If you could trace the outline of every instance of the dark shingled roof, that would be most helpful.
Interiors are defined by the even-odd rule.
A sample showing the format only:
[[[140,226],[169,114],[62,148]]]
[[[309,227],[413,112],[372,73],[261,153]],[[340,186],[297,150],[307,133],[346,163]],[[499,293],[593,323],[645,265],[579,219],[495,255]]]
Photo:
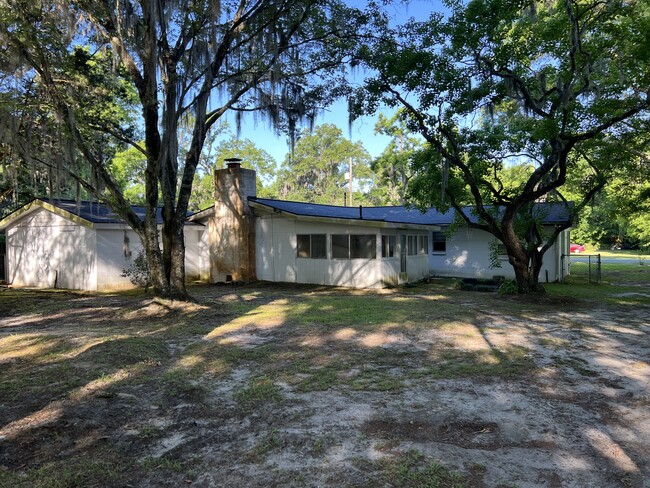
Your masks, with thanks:
[[[42,202],[51,204],[55,206],[90,222],[102,224],[124,223],[123,219],[116,215],[110,207],[106,204],[97,202],[81,201],[78,206],[76,200],[67,200],[63,199],[51,200],[43,198],[37,198]],[[132,206],[133,210],[142,221],[146,213],[145,207],[139,206]],[[157,223],[162,225],[162,210],[159,206],[157,210]],[[188,217],[193,212],[187,212]]]
[[[270,208],[298,216],[313,217],[328,219],[336,219],[359,220],[411,225],[428,225],[447,226],[453,222],[455,211],[451,209],[443,213],[431,208],[424,213],[414,208],[410,209],[402,206],[368,207],[347,207],[249,197],[249,201],[264,205]],[[104,224],[123,223],[122,219],[118,216],[104,203],[81,201],[78,208],[76,200],[51,200],[39,198],[42,202],[52,204],[59,208],[90,222]],[[568,221],[572,204],[552,203],[538,203],[535,207],[536,214],[542,218],[544,223],[550,225],[564,223]],[[146,212],[145,207],[132,206],[133,210],[143,220]],[[162,224],[161,208],[157,210],[157,223]],[[466,206],[466,211],[471,212],[471,208]],[[472,220],[476,222],[477,218],[473,216]],[[188,217],[194,214],[188,212]]]
[[[370,221],[404,224],[429,225],[437,225],[441,226],[450,225],[454,220],[455,211],[451,209],[443,213],[431,208],[423,213],[416,209],[411,209],[401,206],[371,207],[347,207],[288,201],[249,197],[249,201],[258,203],[280,211],[289,213],[298,216],[359,220]],[[540,203],[535,205],[535,211],[545,224],[566,223],[569,218],[569,210],[565,204],[559,203]],[[466,207],[466,211],[471,213],[471,207]],[[474,215],[472,220],[476,222],[478,219]]]

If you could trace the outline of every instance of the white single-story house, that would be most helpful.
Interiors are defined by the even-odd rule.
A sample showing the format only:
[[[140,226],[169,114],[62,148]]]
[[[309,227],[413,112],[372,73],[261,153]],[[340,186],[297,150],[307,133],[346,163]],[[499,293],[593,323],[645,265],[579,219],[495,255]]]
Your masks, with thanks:
[[[262,280],[274,282],[307,283],[361,288],[382,287],[421,280],[432,275],[483,278],[490,278],[496,275],[511,277],[514,273],[505,256],[499,256],[502,268],[491,268],[490,247],[495,239],[486,232],[464,228],[453,231],[454,212],[441,213],[432,209],[424,213],[403,207],[346,207],[256,198],[256,172],[241,167],[239,163],[230,163],[227,168],[215,170],[215,205],[188,217],[185,233],[186,245],[186,273],[189,279],[201,279],[215,283]],[[37,199],[0,221],[0,230],[6,230],[8,283],[15,286],[33,286],[96,290],[129,286],[129,280],[121,276],[122,270],[130,265],[141,245],[137,236],[103,204]],[[568,274],[568,261],[561,258],[569,253],[569,231],[565,230],[546,256],[540,280],[556,281]],[[567,222],[568,208],[558,204],[538,204],[545,227]],[[144,215],[144,209],[135,207],[136,212]]]
[[[310,283],[356,287],[379,287],[419,280],[432,275],[489,279],[496,275],[514,278],[514,270],[503,253],[497,257],[501,267],[492,268],[490,248],[500,249],[492,235],[483,231],[453,226],[454,212],[441,213],[434,209],[424,212],[399,206],[383,207],[346,207],[257,198],[255,194],[255,173],[236,164],[215,172],[216,205],[189,218],[210,227],[211,265],[211,280],[215,282],[261,280],[280,282]],[[546,254],[540,277],[541,281],[558,281],[568,274],[568,260],[561,257],[569,254],[569,230],[565,230]],[[534,208],[549,234],[554,226],[566,224],[569,218],[569,205],[540,203]]]
[[[190,221],[201,223],[208,228],[210,255],[210,278],[212,282],[264,280],[278,282],[306,283],[364,288],[379,287],[420,280],[429,276],[428,241],[431,230],[440,230],[438,226],[427,223],[420,212],[406,210],[400,207],[383,207],[371,208],[334,206],[256,198],[255,171],[242,168],[236,163],[230,163],[229,167],[215,171],[215,206],[191,216]]]
[[[14,286],[76,289],[93,291],[132,287],[129,278],[121,276],[122,270],[129,267],[142,247],[139,237],[104,204],[93,202],[79,202],[68,200],[55,200],[35,199],[0,221],[0,229],[6,232],[6,282]],[[189,221],[185,229],[186,251],[186,272],[189,279],[208,278],[207,249],[202,249],[202,237],[206,227]],[[137,215],[144,217],[145,211],[143,207],[133,207]]]

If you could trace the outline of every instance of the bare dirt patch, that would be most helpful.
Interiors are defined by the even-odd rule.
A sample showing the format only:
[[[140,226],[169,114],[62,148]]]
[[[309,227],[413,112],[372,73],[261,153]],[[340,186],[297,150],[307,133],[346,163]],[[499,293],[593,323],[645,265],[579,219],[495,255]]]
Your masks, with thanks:
[[[645,304],[628,305],[559,297],[519,301],[490,294],[456,291],[440,284],[377,292],[298,286],[199,287],[192,290],[199,305],[159,304],[139,294],[93,296],[73,293],[7,290],[0,292],[0,486],[260,486],[295,486],[604,487],[648,488],[650,476],[650,308]]]

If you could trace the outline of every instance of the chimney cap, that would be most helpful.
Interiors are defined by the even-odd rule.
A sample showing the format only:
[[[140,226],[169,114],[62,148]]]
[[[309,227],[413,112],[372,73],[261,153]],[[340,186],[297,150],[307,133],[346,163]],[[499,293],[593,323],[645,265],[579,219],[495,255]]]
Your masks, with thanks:
[[[232,157],[230,158],[225,158],[224,160],[226,163],[226,167],[229,168],[240,168],[241,166],[242,158]]]

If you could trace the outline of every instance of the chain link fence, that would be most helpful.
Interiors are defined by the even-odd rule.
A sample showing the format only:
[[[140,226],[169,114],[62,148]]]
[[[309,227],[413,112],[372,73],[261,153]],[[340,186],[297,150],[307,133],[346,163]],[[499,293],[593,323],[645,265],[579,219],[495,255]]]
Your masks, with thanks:
[[[602,279],[602,260],[600,254],[571,254],[567,255],[562,255],[562,269],[568,269],[570,276],[580,279],[581,278],[590,283],[601,283]],[[562,280],[566,280],[566,276],[564,276]]]

